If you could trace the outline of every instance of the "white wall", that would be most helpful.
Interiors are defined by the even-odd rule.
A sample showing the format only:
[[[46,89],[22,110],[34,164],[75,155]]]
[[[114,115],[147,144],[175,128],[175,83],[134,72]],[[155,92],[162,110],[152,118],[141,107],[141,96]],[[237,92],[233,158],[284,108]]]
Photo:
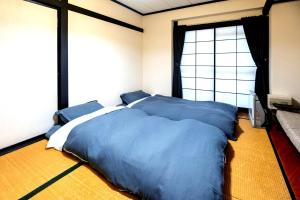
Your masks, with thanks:
[[[300,1],[296,1],[294,2],[290,2],[278,4],[273,5],[270,12],[270,83],[271,94],[275,94],[286,95],[294,97],[298,101],[300,102]]]
[[[31,138],[46,132],[54,123],[52,117],[57,108],[57,11],[53,9],[21,0],[0,0],[0,89],[1,93],[0,108],[0,149]],[[123,92],[142,88],[142,34],[138,32],[79,14],[69,12],[69,31],[70,105],[97,99],[105,105],[113,105],[120,102],[119,95]],[[142,26],[142,17],[135,13],[109,0],[68,0],[71,3],[137,26]]]
[[[0,0],[0,89],[1,93],[0,104],[0,149],[33,137],[41,134],[49,129],[53,124],[52,117],[57,108],[57,24],[57,15],[56,10],[51,9],[20,0]]]
[[[73,4],[95,12],[100,13],[107,16],[129,23],[136,26],[141,27],[142,25],[142,16],[118,4],[113,2],[110,0],[69,0],[68,3]]]
[[[195,18],[191,20],[183,20],[186,22],[179,22],[189,24],[200,23],[209,23],[219,21],[239,19],[244,16],[260,15],[262,11],[252,10],[252,9],[264,7],[265,0],[230,0],[221,2],[182,9],[143,17],[143,26],[144,30],[143,39],[143,89],[148,92],[153,93],[158,93],[166,95],[171,95],[172,79],[172,21],[180,19]],[[244,10],[244,12],[240,11]]]
[[[123,27],[93,18],[73,12],[69,12],[69,104],[70,106],[96,99],[102,104],[106,106],[111,105],[115,105],[121,103],[120,94],[125,92],[137,90],[142,88],[142,33]],[[123,7],[109,0],[69,0],[69,3],[109,16],[140,27],[142,26],[142,16]]]
[[[111,105],[116,105],[121,103],[120,94],[125,92],[137,90],[142,88],[142,33],[96,19],[72,12],[69,12],[69,102],[70,106],[96,99],[102,104],[106,106]]]

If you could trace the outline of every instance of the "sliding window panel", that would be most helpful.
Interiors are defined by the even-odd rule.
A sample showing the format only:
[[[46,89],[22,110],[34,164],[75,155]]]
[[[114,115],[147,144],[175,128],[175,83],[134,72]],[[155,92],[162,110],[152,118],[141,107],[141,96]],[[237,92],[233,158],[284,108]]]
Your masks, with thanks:
[[[185,42],[196,42],[196,31],[187,31],[185,34]]]
[[[251,55],[251,53],[237,53],[237,66],[242,67],[244,66],[249,67],[251,66],[254,67],[256,66],[253,59]]]
[[[137,90],[142,88],[142,33],[135,31],[113,24],[90,17],[69,11],[69,102],[70,106],[93,100],[97,100],[105,106],[114,105],[121,103],[119,96],[122,93]]]
[[[196,65],[206,66],[210,65],[208,66],[213,66],[214,64],[214,54],[197,54],[196,59]]]
[[[181,66],[181,77],[187,77],[191,78],[196,76],[195,71],[195,67],[193,66]]]
[[[221,92],[225,92],[236,93],[236,84],[237,84],[236,80],[222,80],[216,79],[216,91]]]
[[[213,91],[214,89],[214,79],[198,78],[196,78],[196,89],[200,90]]]
[[[196,56],[195,54],[193,55],[182,55],[181,61],[181,65],[195,65],[196,63]]]
[[[198,30],[196,34],[196,37],[198,42],[201,41],[213,41],[214,39],[214,29],[205,29],[203,30]]]
[[[230,27],[216,28],[216,40],[235,40],[236,38],[236,33],[237,29],[236,26],[232,26]]]
[[[196,93],[196,100],[199,101],[214,101],[214,93],[213,91],[209,91],[197,90]]]
[[[237,52],[246,52],[250,53],[250,50],[246,39],[238,39],[237,42]]]
[[[245,39],[246,38],[243,27],[242,25],[238,26],[237,27],[237,39]]]
[[[222,41],[216,41],[216,53],[235,53],[237,50],[236,44],[236,40],[224,40]]]
[[[243,108],[250,108],[253,106],[250,106],[249,101],[249,95],[237,94],[237,106]]]
[[[195,89],[195,78],[186,78],[182,77],[182,88],[193,89]]]
[[[214,53],[214,42],[208,41],[210,42],[197,42],[197,46],[196,47],[197,53]]]
[[[242,80],[255,80],[256,74],[256,69],[258,68],[254,67],[238,67],[237,70],[237,79]]]
[[[237,93],[246,94],[250,94],[250,91],[254,91],[255,81],[237,81]]]
[[[196,100],[195,97],[195,90],[191,89],[184,89],[182,90],[183,94],[183,99],[195,101]]]
[[[196,43],[184,43],[183,54],[195,54],[196,50]]]
[[[214,76],[214,67],[212,66],[197,66],[196,69],[196,77],[201,78],[212,78],[213,80]]]
[[[227,66],[231,67],[236,66],[236,53],[228,53],[226,54],[216,54],[216,66]]]
[[[0,31],[0,88],[1,92],[0,117],[1,124],[0,131],[0,149],[23,141],[44,133],[54,124],[53,115],[57,108],[57,10],[23,1],[17,0],[0,0]]]
[[[229,104],[236,106],[236,94],[226,93],[224,93],[216,92],[216,100],[214,101],[219,102],[221,102]]]
[[[228,79],[235,80],[236,78],[236,72],[237,68],[235,67],[216,67],[216,79]]]

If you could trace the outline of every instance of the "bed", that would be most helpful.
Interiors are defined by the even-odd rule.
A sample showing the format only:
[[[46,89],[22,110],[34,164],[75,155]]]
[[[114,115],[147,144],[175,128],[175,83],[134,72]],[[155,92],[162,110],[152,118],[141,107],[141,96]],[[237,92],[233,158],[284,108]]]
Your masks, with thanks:
[[[169,97],[160,95],[147,96],[143,98],[139,99],[139,97],[143,97],[142,95],[135,98],[130,98],[136,100],[132,102],[123,100],[124,103],[129,103],[127,106],[131,108],[142,110],[148,114],[158,116],[165,117],[173,120],[194,119],[217,127],[223,131],[227,136],[230,140],[236,140],[235,132],[237,111],[238,111],[237,107],[228,104],[210,101],[200,101],[196,102],[173,97]],[[128,95],[132,95],[130,92]]]
[[[131,109],[119,106],[120,107],[106,107],[82,116],[72,120],[67,123],[52,134],[48,143],[47,147],[65,151],[89,163],[92,167],[103,175],[113,184],[123,190],[128,191],[137,195],[144,199],[196,199],[223,199],[223,190],[224,178],[223,174],[224,164],[224,152],[227,142],[227,137],[221,129],[206,123],[192,119],[188,119],[176,121],[158,116],[151,116],[143,111],[138,109]]]

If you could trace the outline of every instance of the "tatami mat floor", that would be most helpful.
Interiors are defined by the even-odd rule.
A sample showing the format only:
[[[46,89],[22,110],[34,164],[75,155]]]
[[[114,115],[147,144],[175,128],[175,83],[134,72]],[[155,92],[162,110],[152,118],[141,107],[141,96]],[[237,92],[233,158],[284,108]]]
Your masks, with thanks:
[[[253,129],[250,124],[249,120],[243,119],[239,119],[238,131],[239,137],[237,141],[230,141],[226,150],[225,185],[224,189],[225,199],[260,200],[260,199],[289,200],[290,196],[282,175],[270,142],[265,129]],[[25,195],[39,186],[77,163],[77,160],[63,153],[53,150],[45,150],[47,140],[44,140],[6,155],[0,157],[0,199],[16,199]],[[137,198],[125,192],[121,192],[93,170],[86,165],[83,165],[77,169],[48,187],[33,197],[33,199],[101,199],[110,200],[137,199]]]

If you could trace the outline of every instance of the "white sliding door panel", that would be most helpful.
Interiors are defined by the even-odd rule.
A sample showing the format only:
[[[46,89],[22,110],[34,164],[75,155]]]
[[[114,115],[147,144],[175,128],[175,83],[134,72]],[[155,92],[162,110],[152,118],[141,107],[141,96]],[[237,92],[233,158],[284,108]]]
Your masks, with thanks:
[[[121,103],[119,96],[121,93],[142,89],[142,33],[138,32],[113,24],[83,15],[69,11],[69,106],[93,100],[97,100],[104,105],[115,105]]]
[[[0,106],[0,149],[20,142],[31,138],[46,132],[53,124],[53,115],[57,108],[57,14],[56,10],[19,0],[0,0],[0,89],[1,93]]]

